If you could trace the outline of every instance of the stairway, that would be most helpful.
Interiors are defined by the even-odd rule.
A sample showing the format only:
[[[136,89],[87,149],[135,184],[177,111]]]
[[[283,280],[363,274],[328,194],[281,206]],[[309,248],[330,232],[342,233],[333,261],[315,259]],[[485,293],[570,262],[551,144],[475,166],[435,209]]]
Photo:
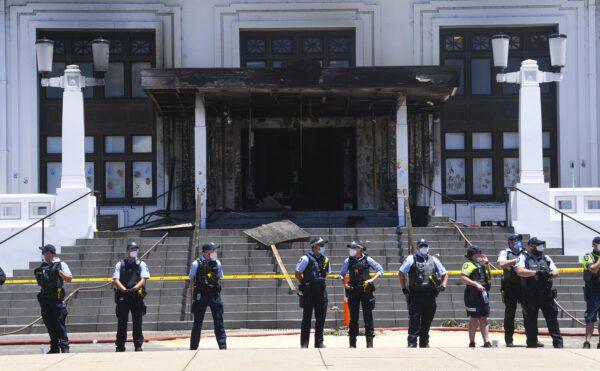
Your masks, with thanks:
[[[244,328],[299,328],[301,315],[297,297],[291,294],[284,280],[228,280],[223,282],[222,294],[225,305],[225,321],[227,329]],[[141,244],[142,253],[159,238],[146,232],[101,232],[93,239],[77,241],[75,245],[63,247],[60,258],[68,263],[75,277],[109,277],[116,262],[124,257],[125,247],[128,241],[135,241]],[[346,243],[357,238],[367,241],[369,255],[382,264],[387,272],[397,272],[400,266],[400,253],[406,254],[407,238],[405,229],[400,238],[396,233],[396,227],[384,228],[306,228],[311,235],[321,235],[329,239],[328,254],[332,262],[332,272],[338,272],[347,254]],[[225,274],[248,273],[278,273],[277,263],[269,250],[257,250],[258,244],[247,238],[240,229],[211,229],[202,231],[201,241],[213,241],[221,244],[219,255]],[[149,281],[148,286],[148,313],[144,319],[144,329],[149,330],[182,330],[191,328],[191,318],[183,282],[167,282]],[[89,292],[80,292],[69,305],[68,327],[71,332],[113,331],[117,329],[112,288]],[[34,320],[40,313],[35,295],[38,290],[37,285],[5,285],[0,288],[0,333],[20,327]],[[405,301],[395,277],[381,278],[377,281],[375,323],[377,327],[408,326],[408,315]],[[424,238],[430,240],[431,252],[437,255],[448,270],[459,270],[464,260],[464,242],[453,226],[414,228],[415,239]],[[186,274],[189,236],[171,236],[145,259],[153,276]],[[466,320],[463,302],[463,287],[457,276],[451,276],[448,291],[439,296],[435,325],[443,324],[447,320]],[[492,262],[496,261],[497,254],[505,245],[509,229],[497,227],[464,228],[465,233],[472,243],[481,246]],[[566,275],[555,282],[561,303],[579,318],[583,318],[585,304],[583,300],[581,275]],[[340,280],[328,279],[330,311],[327,317],[326,327],[343,326],[343,290]],[[307,243],[287,243],[278,247],[287,270],[293,273],[296,262],[307,247]],[[499,279],[494,279],[491,295],[491,321],[502,322],[504,309],[499,292]],[[578,257],[560,256],[558,249],[548,249],[548,254],[553,257],[559,267],[579,267]],[[40,263],[30,263],[30,269],[14,271],[15,277],[32,277],[32,269]],[[561,315],[559,321],[562,327],[575,327],[574,321]],[[46,331],[43,324],[36,324],[28,332],[39,333]],[[66,284],[67,292],[72,292],[76,287],[96,285],[97,284]],[[208,315],[205,328],[212,328],[212,322]],[[546,326],[540,318],[540,326]]]

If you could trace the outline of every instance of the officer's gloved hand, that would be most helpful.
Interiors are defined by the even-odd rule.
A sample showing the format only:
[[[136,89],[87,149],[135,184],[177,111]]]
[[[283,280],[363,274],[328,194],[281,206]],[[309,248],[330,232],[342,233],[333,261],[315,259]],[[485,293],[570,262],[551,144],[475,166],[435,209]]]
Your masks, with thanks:
[[[127,290],[127,293],[130,295],[135,296],[138,290],[139,289],[131,288]]]
[[[50,268],[50,269],[52,272],[56,272],[62,270],[62,267],[60,262],[54,262]]]
[[[536,272],[536,276],[541,280],[546,280],[550,277],[550,273],[547,269],[543,268]]]

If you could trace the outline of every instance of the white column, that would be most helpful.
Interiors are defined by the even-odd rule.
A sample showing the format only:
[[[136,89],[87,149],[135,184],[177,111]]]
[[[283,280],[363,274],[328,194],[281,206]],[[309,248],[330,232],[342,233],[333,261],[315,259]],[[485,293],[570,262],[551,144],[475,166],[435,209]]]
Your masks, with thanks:
[[[406,96],[400,96],[397,101],[396,134],[396,149],[397,193],[398,221],[398,226],[405,226],[406,224],[404,208],[404,195],[408,195],[408,124],[406,100]]]
[[[203,95],[198,93],[195,100],[195,126],[194,130],[195,168],[195,191],[200,193],[200,201],[201,223],[200,227],[205,230],[206,226],[206,200],[207,178],[207,147],[206,124],[206,113],[204,97]]]
[[[526,60],[522,62],[520,73],[519,119],[519,155],[520,183],[531,184],[544,184],[543,163],[542,122],[540,86],[540,81],[543,81],[541,73],[535,60]]]
[[[84,142],[85,138],[84,109],[83,95],[81,90],[82,82],[82,77],[78,66],[74,65],[69,65],[65,71],[63,82],[62,129],[62,172],[60,189],[56,193],[63,192],[71,193],[75,190],[79,190],[81,194],[88,191],[85,179],[85,157]]]

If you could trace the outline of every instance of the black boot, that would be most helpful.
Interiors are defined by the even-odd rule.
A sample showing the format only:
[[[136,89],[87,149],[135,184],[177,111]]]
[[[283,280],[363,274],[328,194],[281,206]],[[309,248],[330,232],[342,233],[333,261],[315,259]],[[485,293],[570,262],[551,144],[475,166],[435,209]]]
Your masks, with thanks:
[[[219,349],[221,350],[225,350],[227,349],[227,345],[225,344],[219,344]]]
[[[586,340],[583,344],[583,349],[591,349],[591,346],[589,342],[587,341]]]
[[[315,348],[326,348],[323,342],[318,342],[316,343],[315,344]]]
[[[118,347],[117,345],[115,352],[124,352],[126,351],[125,347]]]
[[[49,350],[46,354],[55,354],[60,353],[60,349],[57,345],[56,347],[52,346],[51,346]]]
[[[366,347],[369,348],[373,348],[373,338],[366,338]]]
[[[489,342],[485,342],[483,346],[485,348],[492,348],[492,344],[488,341]]]
[[[61,348],[61,353],[70,353],[70,348],[68,347],[63,347],[65,348]]]
[[[135,346],[135,352],[139,352],[143,351],[142,348],[142,347],[140,344],[139,346]]]
[[[356,348],[356,338],[350,338],[349,343],[349,347],[352,348]]]
[[[474,348],[476,347],[476,343],[474,342],[470,342],[469,345],[470,348]]]

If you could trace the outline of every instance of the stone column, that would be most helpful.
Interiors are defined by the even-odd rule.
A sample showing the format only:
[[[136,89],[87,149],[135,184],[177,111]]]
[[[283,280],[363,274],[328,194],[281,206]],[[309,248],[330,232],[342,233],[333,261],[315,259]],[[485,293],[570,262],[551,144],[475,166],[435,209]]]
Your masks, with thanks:
[[[396,172],[397,188],[398,226],[405,226],[406,224],[404,208],[404,195],[408,195],[408,122],[406,100],[406,96],[399,96],[397,102],[396,133]]]
[[[207,174],[207,145],[206,122],[206,113],[204,97],[203,95],[198,93],[195,100],[195,115],[194,138],[194,148],[195,170],[194,174],[195,180],[195,189],[197,193],[200,193],[200,205],[201,221],[200,228],[205,229],[206,227],[206,206]],[[195,197],[197,201],[197,194]]]

